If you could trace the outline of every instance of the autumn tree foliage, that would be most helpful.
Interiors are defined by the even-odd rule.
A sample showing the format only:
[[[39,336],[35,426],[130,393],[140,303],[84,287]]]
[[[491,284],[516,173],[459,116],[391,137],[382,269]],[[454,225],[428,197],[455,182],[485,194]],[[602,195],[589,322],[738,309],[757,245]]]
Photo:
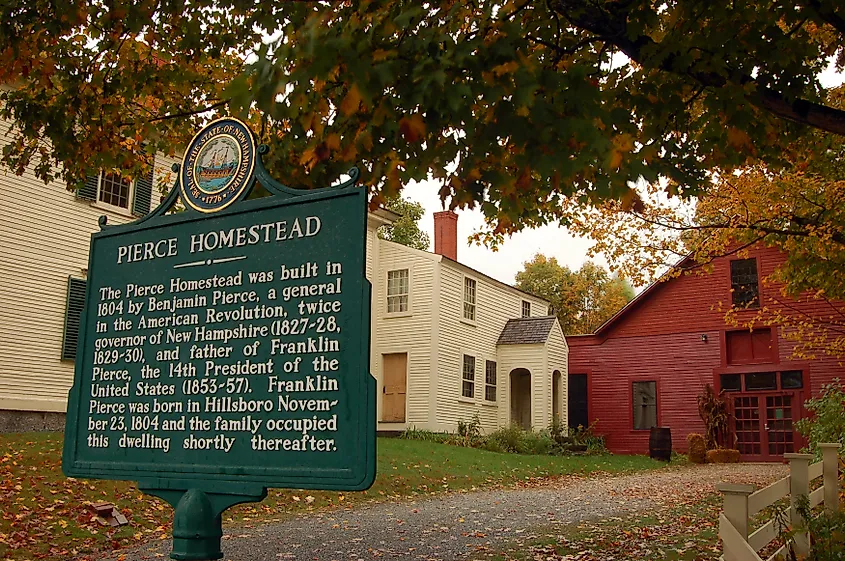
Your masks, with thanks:
[[[22,139],[4,152],[3,160],[19,173],[30,162],[40,177],[78,180],[93,167],[132,167],[157,149],[170,149],[203,119],[226,112],[248,118],[273,149],[268,158],[276,176],[295,186],[325,186],[355,163],[375,192],[393,197],[406,182],[434,177],[441,185],[440,195],[452,206],[481,205],[494,236],[565,218],[567,201],[590,202],[616,198],[637,205],[631,182],[670,179],[686,195],[708,185],[709,175],[759,160],[772,169],[783,165],[789,144],[809,126],[836,135],[845,134],[845,113],[825,103],[818,76],[832,56],[842,68],[845,21],[841,4],[832,0],[761,2],[518,0],[411,2],[400,1],[252,2],[198,0],[187,5],[156,0],[33,0],[0,5],[0,74],[2,110]]]
[[[784,327],[785,335],[798,341],[797,354],[809,356],[818,351],[845,357],[845,278],[842,273],[845,262],[845,138],[813,131],[788,147],[783,167],[773,168],[759,161],[715,177],[713,185],[690,205],[671,204],[661,197],[662,185],[654,184],[645,187],[644,204],[635,210],[617,202],[607,202],[594,208],[580,207],[570,215],[570,228],[595,240],[592,250],[606,254],[619,272],[639,283],[654,279],[668,270],[667,279],[683,270],[669,268],[684,258],[695,264],[688,272],[706,272],[713,258],[729,255],[742,256],[757,245],[775,247],[783,252],[785,260],[764,282],[776,288],[751,319],[739,322],[735,309],[725,309],[729,321],[749,326],[760,323]],[[810,316],[803,314],[794,304],[802,300],[821,301],[826,314]],[[830,93],[828,101],[834,107],[845,107],[845,89],[840,88]]]
[[[401,217],[391,224],[380,227],[378,233],[380,238],[405,245],[409,247],[425,251],[429,250],[430,242],[428,234],[419,228],[419,221],[425,213],[423,206],[417,202],[397,196],[386,201],[384,207],[396,213]]]
[[[584,263],[580,269],[573,271],[566,266],[560,265],[554,257],[549,258],[542,254],[536,254],[531,261],[524,262],[524,269],[516,274],[516,287],[536,295],[551,302],[551,313],[557,316],[565,335],[591,333],[616,313],[635,296],[631,284],[619,277],[611,274],[605,269],[589,261]]]
[[[491,244],[520,229],[557,221],[578,228],[578,213],[592,206],[609,213],[604,203],[660,223],[684,201],[698,200],[681,252],[698,251],[692,239],[747,240],[766,234],[762,243],[776,243],[791,255],[778,275],[787,292],[837,299],[843,290],[833,272],[841,259],[840,168],[845,113],[835,94],[822,87],[818,75],[832,63],[840,72],[845,64],[845,9],[834,0],[720,2],[616,0],[506,0],[407,2],[401,0],[243,3],[232,0],[197,0],[187,5],[156,0],[34,0],[0,3],[0,116],[10,119],[17,140],[3,148],[2,161],[19,174],[30,164],[44,181],[59,177],[75,186],[94,168],[115,168],[135,174],[149,165],[151,154],[183,145],[198,125],[219,114],[233,114],[248,120],[271,149],[266,162],[288,186],[326,187],[352,165],[359,165],[378,205],[395,196],[407,181],[435,178],[442,199],[452,207],[479,206],[491,227],[475,236]],[[659,209],[638,191],[642,184],[667,203]],[[795,326],[813,340],[830,339],[805,325]],[[588,230],[612,232],[624,227],[583,223]],[[638,268],[628,267],[626,277],[637,280]],[[727,238],[706,232],[733,231]],[[611,254],[627,246],[610,244]]]

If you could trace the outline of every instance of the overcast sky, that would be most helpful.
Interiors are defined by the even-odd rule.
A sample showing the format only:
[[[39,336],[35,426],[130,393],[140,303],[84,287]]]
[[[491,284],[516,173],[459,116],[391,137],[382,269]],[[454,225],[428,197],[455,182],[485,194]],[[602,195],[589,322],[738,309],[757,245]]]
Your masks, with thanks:
[[[467,238],[483,225],[483,217],[479,210],[458,211],[458,260],[463,263],[481,272],[506,283],[513,285],[515,274],[523,268],[523,263],[539,252],[549,257],[555,257],[562,264],[577,270],[587,259],[587,251],[591,244],[589,240],[572,236],[566,229],[555,225],[551,225],[533,230],[527,230],[506,239],[497,252],[493,252],[485,247],[476,245],[468,245]],[[431,237],[431,250],[433,250],[433,213],[442,209],[438,194],[439,185],[431,180],[407,185],[402,192],[404,197],[421,203],[427,210],[419,226]],[[844,75],[834,73],[832,67],[820,77],[824,87],[833,87],[843,83]],[[608,264],[602,255],[592,261],[605,266]]]
[[[468,237],[484,225],[483,216],[479,210],[458,210],[458,260],[463,263],[481,272],[506,283],[513,284],[515,274],[523,268],[523,263],[532,258],[535,253],[542,253],[550,257],[556,257],[561,264],[567,265],[571,268],[579,268],[586,259],[586,253],[591,243],[587,240],[573,237],[563,228],[556,226],[547,226],[532,230],[526,230],[506,239],[497,252],[493,252],[485,247],[476,245],[468,245]],[[442,210],[438,193],[439,185],[431,180],[406,186],[403,191],[403,197],[422,203],[427,212],[420,222],[420,227],[430,235],[432,251],[434,242],[433,213]],[[605,264],[604,259],[596,259],[598,263]]]

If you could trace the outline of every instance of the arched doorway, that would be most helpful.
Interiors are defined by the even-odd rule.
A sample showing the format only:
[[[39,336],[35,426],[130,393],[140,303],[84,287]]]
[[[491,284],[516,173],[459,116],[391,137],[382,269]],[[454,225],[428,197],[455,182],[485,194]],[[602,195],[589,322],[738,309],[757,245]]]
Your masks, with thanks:
[[[554,370],[552,377],[552,405],[553,421],[557,422],[561,422],[560,416],[562,399],[561,390],[561,384],[562,376],[560,370]]]
[[[518,368],[510,371],[510,385],[511,423],[517,425],[526,430],[531,429],[531,375],[529,370],[522,368]]]

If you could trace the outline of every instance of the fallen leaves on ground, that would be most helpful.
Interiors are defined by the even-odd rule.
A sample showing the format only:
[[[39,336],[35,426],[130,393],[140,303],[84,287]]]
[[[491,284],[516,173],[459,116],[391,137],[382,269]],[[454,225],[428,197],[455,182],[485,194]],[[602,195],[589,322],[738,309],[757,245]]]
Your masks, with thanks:
[[[90,481],[64,477],[61,472],[60,456],[62,443],[61,438],[50,435],[30,435],[31,440],[6,438],[0,451],[0,558],[12,560],[23,559],[65,559],[104,549],[117,549],[140,541],[160,527],[169,528],[170,509],[158,500],[149,497],[139,500],[142,496],[134,486],[125,482],[98,482],[93,486]],[[112,502],[130,521],[130,525],[118,528],[101,525],[90,505],[101,501]]]
[[[612,517],[542,532],[535,532],[525,538],[513,540],[503,551],[486,550],[481,556],[512,561],[636,561],[644,559],[667,561],[707,561],[719,559],[721,552],[718,536],[718,515],[722,508],[722,496],[710,487],[692,484],[676,489],[663,489],[657,505],[650,514],[624,518]],[[654,497],[655,489],[649,484],[629,486],[618,494],[623,497]],[[772,483],[770,479],[742,476],[742,482],[755,484],[760,488]],[[735,477],[727,476],[726,481],[739,482]]]

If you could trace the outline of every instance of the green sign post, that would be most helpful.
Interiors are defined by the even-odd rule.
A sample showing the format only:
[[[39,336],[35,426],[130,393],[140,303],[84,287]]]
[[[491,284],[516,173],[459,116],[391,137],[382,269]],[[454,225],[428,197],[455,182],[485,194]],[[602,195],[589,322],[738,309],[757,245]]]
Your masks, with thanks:
[[[226,118],[212,123],[195,136],[178,171],[180,180],[164,203],[148,216],[128,225],[106,227],[92,236],[87,291],[73,386],[70,390],[62,467],[67,476],[138,481],[140,489],[167,500],[175,509],[171,558],[191,560],[220,559],[221,513],[233,504],[264,499],[267,487],[352,490],[368,489],[375,477],[375,382],[369,373],[370,285],[365,276],[366,190],[355,186],[358,170],[342,185],[311,191],[292,190],[272,180],[260,161],[266,147],[256,149],[252,133],[240,121]],[[257,181],[270,193],[268,197],[246,200]],[[165,215],[180,195],[187,210]]]

